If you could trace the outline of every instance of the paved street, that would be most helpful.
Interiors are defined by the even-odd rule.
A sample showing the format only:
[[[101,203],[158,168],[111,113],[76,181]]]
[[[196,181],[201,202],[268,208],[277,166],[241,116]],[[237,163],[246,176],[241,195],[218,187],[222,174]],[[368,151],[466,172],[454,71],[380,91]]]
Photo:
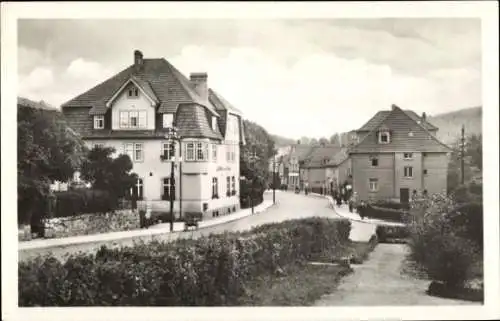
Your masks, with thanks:
[[[43,249],[23,250],[19,251],[19,261],[24,260],[30,257],[51,252],[56,256],[61,258],[67,253],[73,253],[81,251],[96,251],[101,245],[111,245],[116,246],[131,245],[135,242],[141,241],[150,241],[151,239],[164,240],[172,240],[184,237],[198,237],[212,233],[221,233],[227,231],[238,231],[247,230],[259,225],[293,219],[316,216],[335,218],[339,217],[329,206],[327,200],[321,197],[307,196],[290,192],[285,192],[277,191],[276,196],[277,204],[264,212],[255,214],[238,220],[214,226],[201,229],[197,231],[179,232],[153,236],[150,235],[124,239],[117,241],[105,241],[85,244],[54,247],[47,249]],[[374,232],[374,225],[354,222],[351,234],[351,239],[360,241],[367,240]],[[265,200],[272,200],[272,193],[265,193]]]

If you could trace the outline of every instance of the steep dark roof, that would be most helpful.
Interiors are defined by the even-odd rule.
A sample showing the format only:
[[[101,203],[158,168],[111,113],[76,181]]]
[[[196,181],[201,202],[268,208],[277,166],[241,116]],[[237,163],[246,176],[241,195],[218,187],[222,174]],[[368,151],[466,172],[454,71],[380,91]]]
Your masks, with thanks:
[[[236,108],[221,95],[213,90],[214,89],[209,89],[209,99],[210,101],[217,111],[227,111],[234,114],[239,115],[241,115],[241,111]]]
[[[396,106],[393,110],[386,114],[384,119],[366,135],[361,140],[358,144],[350,148],[350,153],[367,153],[390,152],[446,152],[451,151],[449,147],[441,142],[421,124],[416,121],[406,112]],[[381,128],[386,128],[390,130],[391,134],[391,140],[389,144],[379,144],[377,131]],[[413,136],[409,136],[409,132],[413,132]]]
[[[306,159],[312,151],[313,150],[313,146],[309,145],[305,145],[297,144],[292,146],[289,155],[289,157],[294,156],[296,156],[299,161],[305,161]]]
[[[209,99],[212,104],[220,116],[218,119],[218,126],[222,136],[225,136],[227,119],[228,117],[228,113],[234,114],[238,118],[240,125],[240,143],[245,144],[244,124],[241,117],[242,113],[221,95],[213,90],[214,89],[209,89]]]
[[[305,168],[314,168],[323,167],[335,157],[335,155],[342,149],[336,145],[326,145],[324,146],[313,146],[312,150],[305,160]]]
[[[178,109],[176,115],[176,126],[179,131],[179,135],[182,137],[203,137],[217,139],[222,139],[222,136],[217,127],[215,131],[212,129],[207,117],[206,112],[203,107],[198,105],[190,104],[188,105],[181,105]]]
[[[356,131],[368,132],[379,126],[382,121],[391,113],[391,110],[385,110],[383,111],[379,111],[366,123],[360,128]],[[417,122],[420,121],[423,126],[428,130],[437,130],[438,128],[427,121],[425,121],[412,110],[404,110],[403,112],[407,114],[410,118]]]
[[[201,137],[217,139],[223,139],[226,127],[227,114],[231,113],[236,115],[240,122],[241,131],[240,138],[244,144],[243,125],[240,112],[219,94],[210,88],[207,97],[200,97],[191,81],[165,59],[143,59],[139,68],[135,65],[130,66],[87,91],[62,105],[63,112],[71,127],[81,134],[85,138],[119,138],[132,136],[139,138],[145,137],[156,138],[164,135],[160,117],[156,117],[156,131],[149,130],[139,131],[110,130],[109,124],[111,120],[110,109],[106,105],[115,94],[129,81],[133,81],[156,104],[157,114],[168,113],[175,113],[175,123],[182,137]],[[107,118],[104,130],[93,130],[92,115],[103,115]],[[216,116],[218,125],[213,131],[211,124],[211,116]]]
[[[349,156],[349,149],[344,147],[345,148],[341,148],[334,156],[326,165],[328,167],[337,166],[344,162]]]
[[[214,106],[206,99],[201,98],[196,92],[190,81],[179,71],[164,58],[158,59],[144,59],[142,67],[139,69],[132,65],[82,94],[63,104],[62,107],[92,107],[92,113],[104,113],[106,110],[106,103],[126,81],[132,78],[139,81],[146,90],[153,92],[159,101],[157,113],[175,113],[179,104],[186,103],[195,103],[204,106],[217,116]]]

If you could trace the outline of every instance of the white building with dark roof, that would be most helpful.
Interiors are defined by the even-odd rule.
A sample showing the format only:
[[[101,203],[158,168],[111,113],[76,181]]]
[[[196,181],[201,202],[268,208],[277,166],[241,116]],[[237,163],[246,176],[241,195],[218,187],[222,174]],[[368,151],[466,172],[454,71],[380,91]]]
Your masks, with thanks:
[[[170,203],[170,185],[174,184],[174,212],[202,212],[206,215],[217,214],[221,215],[239,209],[239,162],[240,144],[244,144],[242,114],[221,96],[208,86],[206,73],[192,73],[189,80],[165,59],[145,59],[140,51],[135,50],[133,58],[134,63],[122,71],[62,105],[62,110],[69,124],[91,148],[96,145],[116,148],[116,154],[128,154],[133,162],[133,171],[140,177],[134,189],[140,199],[150,201],[160,210],[168,210]],[[181,141],[172,145],[166,138],[167,129],[176,127]],[[175,161],[174,181],[170,181],[171,161]]]

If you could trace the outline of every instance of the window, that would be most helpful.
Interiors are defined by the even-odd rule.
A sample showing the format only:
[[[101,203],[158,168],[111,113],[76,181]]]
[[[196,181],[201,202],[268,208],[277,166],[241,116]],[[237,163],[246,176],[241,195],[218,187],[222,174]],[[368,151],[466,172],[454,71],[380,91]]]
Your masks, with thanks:
[[[376,167],[378,166],[378,158],[376,157],[372,157],[371,160],[371,166]]]
[[[98,115],[100,116],[94,116],[94,129],[103,129],[104,127],[104,116],[102,115]]]
[[[217,118],[214,116],[212,116],[212,130],[216,131],[217,122]]]
[[[369,181],[369,190],[370,192],[374,192],[378,191],[378,179],[374,178],[370,178]]]
[[[218,178],[214,177],[212,180],[212,199],[217,198],[218,198]]]
[[[423,172],[424,175],[427,175],[428,172],[427,169],[424,169]]]
[[[132,196],[137,198],[138,200],[142,200],[143,198],[143,191],[144,185],[143,187],[143,182],[142,178],[138,178],[138,179],[135,185],[131,188],[130,192]]]
[[[406,166],[404,168],[404,177],[409,178],[413,177],[413,168],[414,167]]]
[[[212,160],[215,161],[217,160],[217,144],[212,144]]]
[[[175,180],[174,178],[171,182],[171,178],[164,178],[163,181],[163,190],[162,199],[165,200],[175,200]],[[172,195],[172,199],[171,197]]]
[[[379,132],[379,143],[384,144],[386,144],[390,142],[390,136],[389,132],[383,131],[384,132]]]
[[[135,144],[134,157],[135,157],[134,160],[137,161],[143,161],[143,144]]]
[[[232,176],[231,178],[231,182],[232,186],[231,187],[232,191],[231,193],[232,195],[236,195],[236,185],[235,176]]]
[[[128,155],[132,161],[140,162],[143,161],[144,157],[143,152],[144,151],[142,143],[125,143],[124,146],[124,154]]]
[[[196,143],[196,160],[205,160],[204,145],[206,145],[207,144],[200,143]]]
[[[145,111],[120,111],[120,128],[145,128],[146,126],[147,112]]]
[[[166,143],[162,143],[162,152],[161,156],[162,160],[172,160],[173,157],[175,157],[175,143],[167,142]]]
[[[404,159],[412,159],[413,157],[413,153],[404,153],[403,155]]]
[[[163,128],[169,128],[173,126],[173,114],[163,114]]]
[[[139,92],[138,88],[134,87],[132,87],[128,89],[128,97],[131,98],[137,98],[139,96]]]
[[[352,170],[349,166],[349,168],[347,168],[347,176],[350,177],[352,176]]]
[[[94,146],[93,147],[94,149],[99,148],[101,149],[104,148],[104,144],[100,143],[96,143],[92,145]]]
[[[231,195],[231,181],[229,176],[228,175],[226,179],[227,181],[227,190],[226,195],[229,196]]]
[[[194,143],[187,143],[186,146],[186,159],[187,161],[191,161],[195,160],[194,153]]]

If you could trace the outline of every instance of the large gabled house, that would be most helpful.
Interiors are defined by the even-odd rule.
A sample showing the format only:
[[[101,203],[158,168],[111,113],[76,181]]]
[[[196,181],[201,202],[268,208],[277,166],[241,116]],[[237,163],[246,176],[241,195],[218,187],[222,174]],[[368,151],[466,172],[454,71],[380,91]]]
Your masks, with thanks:
[[[128,154],[133,163],[133,171],[140,177],[132,191],[140,199],[152,202],[158,206],[170,207],[170,185],[174,185],[174,212],[202,212],[206,214],[223,214],[239,209],[239,158],[240,146],[244,141],[242,114],[219,94],[208,86],[206,73],[192,73],[188,79],[164,58],[145,59],[140,51],[136,50],[133,56],[133,64],[108,79],[62,105],[62,111],[71,127],[78,133],[90,148],[99,145],[115,148],[117,154]],[[171,142],[166,135],[168,130],[175,127],[181,141]],[[171,180],[171,161],[175,163],[173,180]]]
[[[438,129],[427,121],[425,114],[420,117],[412,111],[404,110],[393,104],[391,110],[380,111],[356,132],[358,143],[349,149],[349,156],[352,168],[352,174],[353,190],[358,193],[359,199],[364,200],[372,199],[395,200],[402,202],[408,202],[411,196],[415,193],[421,194],[425,193],[430,194],[446,191],[448,159],[447,155],[451,150],[448,146],[438,140],[435,135]]]

